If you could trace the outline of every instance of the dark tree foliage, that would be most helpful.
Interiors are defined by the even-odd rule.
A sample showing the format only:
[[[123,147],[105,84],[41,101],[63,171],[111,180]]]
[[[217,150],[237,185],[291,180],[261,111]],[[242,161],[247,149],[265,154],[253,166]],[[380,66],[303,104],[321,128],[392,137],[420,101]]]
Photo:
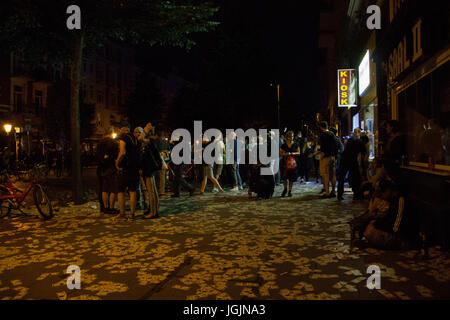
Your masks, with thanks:
[[[95,52],[106,40],[122,41],[133,44],[144,43],[150,45],[177,46],[190,49],[195,43],[190,36],[194,33],[208,31],[218,24],[210,19],[218,9],[203,1],[185,0],[58,0],[1,0],[0,5],[0,42],[4,51],[20,51],[33,66],[64,62],[70,66],[70,119],[72,152],[73,196],[75,203],[81,203],[81,191],[80,124],[80,106],[79,91],[82,58],[83,54]],[[66,26],[67,15],[66,11],[69,5],[78,5],[81,9],[81,31],[68,30]]]

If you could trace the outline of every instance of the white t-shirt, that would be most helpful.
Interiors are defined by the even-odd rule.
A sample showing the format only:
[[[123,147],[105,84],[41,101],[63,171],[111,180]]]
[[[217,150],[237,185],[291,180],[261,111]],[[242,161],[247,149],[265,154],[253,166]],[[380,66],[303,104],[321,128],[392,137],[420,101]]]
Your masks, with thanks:
[[[218,140],[220,141],[216,141],[216,152],[217,153],[217,149],[221,150],[216,155],[216,157],[215,159],[217,164],[223,164],[224,160],[223,155],[223,149],[225,149],[225,146],[222,140]]]

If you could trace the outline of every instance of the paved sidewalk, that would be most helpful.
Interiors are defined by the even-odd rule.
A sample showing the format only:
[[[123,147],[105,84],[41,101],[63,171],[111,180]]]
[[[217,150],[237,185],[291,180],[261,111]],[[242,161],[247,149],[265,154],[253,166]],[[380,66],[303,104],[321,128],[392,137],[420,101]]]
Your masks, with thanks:
[[[450,299],[450,257],[436,248],[431,248],[429,260],[422,260],[415,251],[350,250],[348,220],[362,212],[368,204],[349,200],[339,202],[335,199],[319,200],[320,186],[312,183],[307,185],[295,184],[293,198],[279,198],[281,191],[279,186],[272,200],[249,200],[245,192],[166,199],[161,202],[161,219],[112,222],[110,215],[100,216],[96,203],[91,202],[84,205],[61,208],[50,221],[42,221],[37,216],[26,218],[20,217],[0,219],[0,299],[430,299]],[[381,290],[369,290],[366,286],[368,265],[378,265],[381,269]],[[66,285],[68,275],[65,271],[69,265],[78,265],[81,269],[81,289],[69,290]]]

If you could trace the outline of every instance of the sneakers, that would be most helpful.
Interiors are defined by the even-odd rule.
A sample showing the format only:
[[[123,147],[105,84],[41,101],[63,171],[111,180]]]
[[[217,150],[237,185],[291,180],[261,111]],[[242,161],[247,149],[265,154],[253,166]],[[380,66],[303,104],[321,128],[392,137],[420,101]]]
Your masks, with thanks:
[[[336,196],[335,192],[331,192],[330,197],[331,198],[337,197]]]
[[[322,199],[326,199],[330,198],[330,195],[324,194],[319,197]]]
[[[242,190],[244,189],[243,186],[241,186],[237,189]]]
[[[288,190],[284,189],[281,195],[281,197],[285,197],[285,196],[287,192],[287,191]]]
[[[288,193],[288,197],[292,197],[292,194],[290,190]]]
[[[239,190],[238,187],[235,187],[231,189],[231,191],[236,192]]]

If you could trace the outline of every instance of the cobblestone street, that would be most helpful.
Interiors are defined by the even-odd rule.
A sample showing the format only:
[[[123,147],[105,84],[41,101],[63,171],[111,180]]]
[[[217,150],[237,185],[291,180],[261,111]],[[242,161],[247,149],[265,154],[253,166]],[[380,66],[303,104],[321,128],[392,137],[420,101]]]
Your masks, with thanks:
[[[79,206],[61,207],[50,221],[42,221],[38,216],[5,218],[0,221],[0,299],[406,299],[450,299],[450,257],[438,248],[431,248],[429,259],[425,260],[418,256],[418,251],[396,251],[386,252],[373,249],[350,249],[348,220],[362,212],[367,206],[366,202],[347,200],[339,202],[335,199],[319,200],[320,184],[294,185],[293,198],[280,198],[281,187],[277,187],[273,200],[249,200],[245,190],[238,193],[228,192],[218,196],[208,192],[203,196],[162,199],[160,219],[146,220],[141,218],[141,210],[134,222],[114,221],[111,215],[100,215],[96,203],[92,202]],[[378,265],[381,270],[381,290],[369,290],[366,286],[368,265]],[[81,269],[81,289],[68,290],[66,269],[70,265],[78,265]],[[346,199],[351,199],[351,195],[346,193]]]

